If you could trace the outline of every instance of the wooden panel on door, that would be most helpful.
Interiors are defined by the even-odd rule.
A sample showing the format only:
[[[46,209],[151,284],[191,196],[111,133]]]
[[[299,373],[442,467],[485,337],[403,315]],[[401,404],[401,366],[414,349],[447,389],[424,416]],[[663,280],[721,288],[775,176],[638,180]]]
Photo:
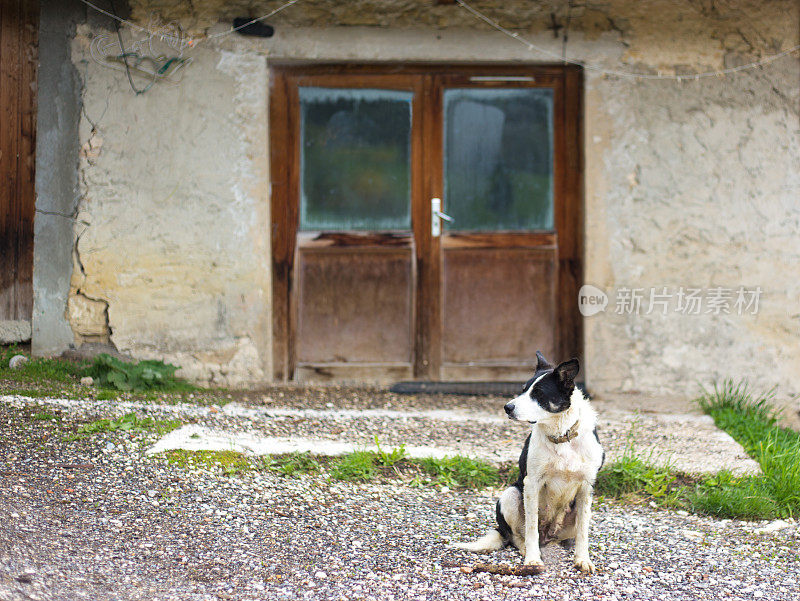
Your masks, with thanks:
[[[548,357],[553,357],[556,346],[556,302],[554,281],[556,276],[556,248],[498,248],[492,249],[444,248],[444,327],[442,379],[468,380],[481,379],[519,379],[529,376],[536,350],[541,350]]]
[[[341,241],[342,236],[309,239],[301,235],[298,244],[296,267],[297,354],[296,379],[348,379],[360,377],[376,380],[409,377],[412,371],[414,293],[414,251],[411,237],[389,236],[386,245],[376,245],[378,236],[366,236],[360,244],[358,235],[347,236],[349,240]]]
[[[32,281],[33,258],[34,182],[37,75],[38,2],[31,0],[9,0],[0,5],[0,320],[31,320],[33,297]]]

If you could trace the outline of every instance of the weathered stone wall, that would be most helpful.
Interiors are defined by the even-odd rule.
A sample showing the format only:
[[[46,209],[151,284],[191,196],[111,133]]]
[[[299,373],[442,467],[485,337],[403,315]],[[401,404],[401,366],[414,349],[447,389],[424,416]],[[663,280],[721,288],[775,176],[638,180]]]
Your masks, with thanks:
[[[84,77],[86,114],[99,125],[94,135],[87,120],[81,130],[82,215],[91,226],[79,228],[72,305],[80,308],[79,294],[97,303],[94,320],[107,309],[107,335],[120,349],[138,356],[163,356],[181,363],[192,377],[230,383],[260,380],[270,373],[268,182],[266,108],[268,59],[332,60],[551,61],[475,19],[459,6],[437,6],[433,1],[351,2],[304,0],[270,19],[276,37],[264,40],[229,36],[203,42],[188,53],[195,57],[180,85],[159,84],[142,96],[133,96],[123,73],[100,66],[87,57],[92,30],[85,27],[75,39],[73,60]],[[694,82],[637,80],[586,70],[585,97],[586,281],[606,290],[612,298],[607,311],[585,320],[587,383],[599,396],[637,391],[666,396],[693,394],[700,383],[727,376],[780,386],[782,395],[800,393],[800,241],[796,233],[800,224],[800,62],[796,54],[756,70]],[[543,48],[609,69],[688,74],[740,65],[798,44],[800,9],[795,1],[754,2],[589,1],[567,12],[566,3],[516,2],[474,2],[475,6]],[[615,314],[613,295],[618,288],[740,287],[762,287],[759,314],[686,315],[671,309],[666,315]],[[144,23],[153,14],[178,21],[194,35],[224,32],[233,16],[264,14],[280,2],[131,2],[131,18]],[[75,313],[72,326],[79,338],[85,321]]]

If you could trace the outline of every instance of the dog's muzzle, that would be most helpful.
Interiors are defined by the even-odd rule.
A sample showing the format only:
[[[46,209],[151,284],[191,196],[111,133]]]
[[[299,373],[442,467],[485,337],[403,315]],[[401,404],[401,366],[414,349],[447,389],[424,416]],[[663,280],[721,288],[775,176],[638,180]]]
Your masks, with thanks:
[[[514,419],[513,415],[514,409],[514,404],[512,401],[511,403],[507,403],[504,407],[504,409],[509,418]]]

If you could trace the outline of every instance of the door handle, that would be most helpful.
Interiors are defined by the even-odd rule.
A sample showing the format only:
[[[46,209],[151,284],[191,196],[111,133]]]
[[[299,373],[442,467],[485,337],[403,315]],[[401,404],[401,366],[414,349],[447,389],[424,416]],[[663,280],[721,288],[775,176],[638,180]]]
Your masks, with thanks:
[[[441,211],[441,198],[431,198],[431,233],[432,237],[440,237],[442,228],[441,223],[441,219],[451,222],[455,221],[452,217],[446,214]]]

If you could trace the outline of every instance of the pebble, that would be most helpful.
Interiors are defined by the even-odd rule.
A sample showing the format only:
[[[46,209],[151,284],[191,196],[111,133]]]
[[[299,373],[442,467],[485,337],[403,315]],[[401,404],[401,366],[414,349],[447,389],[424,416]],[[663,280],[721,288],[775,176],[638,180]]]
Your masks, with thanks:
[[[30,360],[26,356],[22,355],[14,355],[9,361],[9,368],[13,370],[17,370],[22,368]]]
[[[681,530],[681,534],[686,538],[692,541],[702,541],[706,536],[701,532],[696,531],[692,530],[685,529]]]
[[[23,583],[31,583],[33,579],[36,574],[36,572],[32,570],[26,570],[17,575],[16,578],[17,581]]]
[[[756,532],[761,533],[770,533],[775,532],[789,528],[793,525],[785,520],[776,520],[762,527],[757,529]]]
[[[80,379],[80,381],[81,385],[86,386],[93,386],[94,382],[94,381],[93,377],[89,376],[85,376]]]

